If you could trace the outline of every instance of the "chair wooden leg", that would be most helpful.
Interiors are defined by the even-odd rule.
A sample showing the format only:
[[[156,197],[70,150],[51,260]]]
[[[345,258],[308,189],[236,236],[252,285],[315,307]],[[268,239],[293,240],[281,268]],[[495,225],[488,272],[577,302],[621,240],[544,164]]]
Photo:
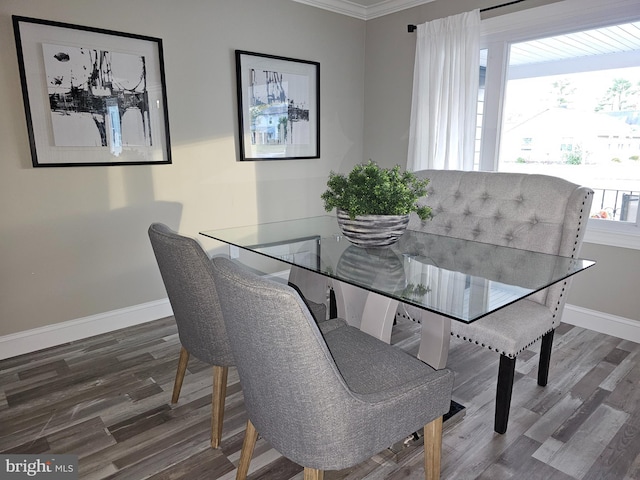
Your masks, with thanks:
[[[513,385],[514,380],[516,359],[507,357],[506,355],[500,355],[499,371],[498,376],[495,413],[495,419],[494,428],[495,432],[502,434],[506,433],[509,416]]]
[[[542,339],[539,363],[538,374],[538,385],[542,386],[546,386],[548,381],[548,377],[552,347],[553,344],[554,330],[551,331],[544,335],[543,335]]]
[[[323,480],[324,476],[324,471],[306,467],[304,469],[303,480]]]
[[[224,366],[213,366],[213,383],[212,406],[212,423],[211,444],[212,448],[218,448],[221,440],[224,416],[224,410],[226,394],[228,367]]]
[[[179,359],[174,385],[171,403],[177,403],[178,401],[181,389],[187,366],[189,359],[189,353],[183,346],[181,349]]]
[[[425,480],[438,480],[440,477],[441,463],[442,437],[442,433],[443,417],[439,417],[434,420],[425,426],[424,433]]]
[[[236,480],[246,480],[255,445],[258,437],[258,433],[251,421],[248,420],[239,462],[236,476]]]

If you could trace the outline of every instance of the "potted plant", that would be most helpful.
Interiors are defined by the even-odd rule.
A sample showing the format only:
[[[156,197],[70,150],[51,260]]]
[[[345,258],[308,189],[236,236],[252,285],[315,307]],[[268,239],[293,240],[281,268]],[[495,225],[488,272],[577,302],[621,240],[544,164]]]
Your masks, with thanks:
[[[351,242],[361,246],[381,246],[393,244],[404,232],[408,223],[410,213],[415,212],[423,221],[431,215],[430,207],[417,204],[420,198],[426,196],[427,179],[419,179],[413,172],[401,171],[398,165],[390,169],[380,167],[374,162],[370,160],[367,164],[355,166],[348,175],[331,172],[327,184],[327,189],[321,196],[326,211],[337,209],[338,222],[343,232]]]

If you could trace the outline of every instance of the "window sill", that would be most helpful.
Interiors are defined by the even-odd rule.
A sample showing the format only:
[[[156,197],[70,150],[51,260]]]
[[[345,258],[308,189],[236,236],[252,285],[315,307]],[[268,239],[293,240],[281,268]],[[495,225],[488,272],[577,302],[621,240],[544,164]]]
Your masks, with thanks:
[[[611,225],[605,226],[600,223],[604,221],[590,221],[585,233],[584,242],[622,248],[627,248],[640,250],[640,229],[633,225]]]

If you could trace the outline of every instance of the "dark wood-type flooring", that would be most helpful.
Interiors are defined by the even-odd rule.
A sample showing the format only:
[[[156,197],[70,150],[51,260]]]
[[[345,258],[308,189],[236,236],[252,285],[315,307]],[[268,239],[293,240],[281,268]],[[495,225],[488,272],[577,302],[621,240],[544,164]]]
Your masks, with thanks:
[[[179,403],[169,404],[180,345],[172,317],[49,349],[0,361],[0,453],[70,453],[79,455],[80,479],[234,479],[246,420],[241,389],[235,369],[230,369],[222,447],[216,450],[209,448],[212,368],[191,358]],[[448,364],[456,373],[454,399],[467,406],[465,417],[444,427],[442,462],[442,479],[539,479],[550,480],[590,479],[640,480],[640,345],[565,324],[556,331],[549,384],[545,389],[536,385],[537,353],[528,350],[519,357],[509,428],[505,436],[493,433],[493,416],[498,354],[454,339]],[[388,450],[347,471],[327,472],[325,479],[423,479],[423,454],[418,441],[394,455]],[[278,455],[263,439],[259,439],[251,466],[251,479],[302,479],[301,467]],[[410,352],[417,351],[417,326],[405,320],[394,328],[393,343]]]

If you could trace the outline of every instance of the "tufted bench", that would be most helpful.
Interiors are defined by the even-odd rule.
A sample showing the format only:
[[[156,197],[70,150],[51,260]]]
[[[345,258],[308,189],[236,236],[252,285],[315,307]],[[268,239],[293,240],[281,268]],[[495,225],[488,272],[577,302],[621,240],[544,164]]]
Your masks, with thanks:
[[[422,170],[415,173],[421,178],[429,178],[427,197],[419,201],[432,207],[432,219],[424,221],[412,214],[409,229],[515,248],[573,257],[578,255],[584,235],[593,195],[592,190],[552,176],[509,173],[438,170]],[[499,352],[500,358],[496,404],[495,431],[502,434],[506,431],[517,355],[537,341],[542,339],[538,379],[538,385],[546,386],[554,330],[560,322],[571,278],[468,325],[458,322],[451,322],[451,335]],[[477,258],[478,262],[491,260]]]

